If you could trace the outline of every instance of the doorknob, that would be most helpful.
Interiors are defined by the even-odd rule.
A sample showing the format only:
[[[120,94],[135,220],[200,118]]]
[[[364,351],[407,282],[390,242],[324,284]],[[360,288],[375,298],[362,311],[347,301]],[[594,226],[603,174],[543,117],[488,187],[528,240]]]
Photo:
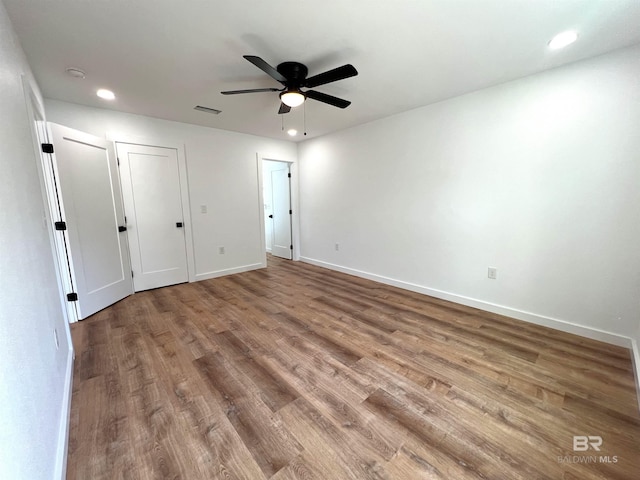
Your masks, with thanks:
[[[269,218],[271,218],[272,220],[273,216],[272,213],[271,215],[270,213]]]
[[[183,222],[176,222],[176,227],[178,228],[182,228],[183,226]]]
[[[127,231],[127,227],[125,226],[118,226],[118,232],[123,232]]]

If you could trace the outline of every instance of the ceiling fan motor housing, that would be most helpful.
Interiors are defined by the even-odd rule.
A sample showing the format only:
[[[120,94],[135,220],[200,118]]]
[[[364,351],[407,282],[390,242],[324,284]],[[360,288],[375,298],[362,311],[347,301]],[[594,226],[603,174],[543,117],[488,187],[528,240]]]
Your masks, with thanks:
[[[277,71],[287,79],[286,85],[290,90],[291,88],[298,89],[304,85],[308,72],[307,67],[303,64],[296,62],[283,62],[276,67]]]

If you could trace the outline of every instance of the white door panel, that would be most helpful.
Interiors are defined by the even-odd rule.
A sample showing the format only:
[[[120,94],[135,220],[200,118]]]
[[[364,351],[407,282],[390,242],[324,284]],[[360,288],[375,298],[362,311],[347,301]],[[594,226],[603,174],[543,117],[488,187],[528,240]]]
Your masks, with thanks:
[[[115,152],[111,143],[103,139],[55,124],[49,124],[55,151],[53,155],[59,194],[60,208],[67,227],[66,233],[67,251],[74,288],[78,296],[78,317],[82,319],[133,293],[130,272],[129,256],[126,239],[118,230],[118,225],[125,225]]]
[[[272,189],[273,227],[272,255],[288,259],[292,259],[292,253],[291,246],[292,242],[291,227],[291,213],[289,166],[286,163],[284,169],[275,170],[271,172]]]
[[[118,143],[117,148],[120,163],[124,202],[127,219],[127,232],[131,249],[134,289],[138,291],[180,283],[188,281],[187,261],[183,213],[177,153],[175,149]]]

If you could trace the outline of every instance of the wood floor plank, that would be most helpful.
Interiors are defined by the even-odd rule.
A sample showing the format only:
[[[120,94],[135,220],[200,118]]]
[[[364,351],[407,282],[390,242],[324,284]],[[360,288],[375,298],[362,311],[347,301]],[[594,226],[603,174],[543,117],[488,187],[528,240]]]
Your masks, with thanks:
[[[280,312],[275,317],[280,324],[280,328],[288,328],[290,335],[297,336],[302,336],[342,363],[348,366],[358,361],[362,356],[356,352],[332,341],[330,337],[322,334],[322,329],[313,327],[306,323],[298,317],[287,312]]]
[[[260,397],[269,408],[274,412],[298,398],[299,394],[283,377],[277,370],[267,368],[261,363],[256,361],[253,356],[250,349],[237,337],[232,332],[228,331],[216,336],[216,341],[220,347],[220,352],[227,355],[227,359],[232,359],[235,367],[250,380],[254,383],[259,393]]]
[[[450,479],[636,479],[640,466],[640,420],[630,353],[625,349],[306,264],[269,257],[269,268],[135,294],[71,327],[75,359],[67,479],[120,479],[251,480]],[[573,451],[573,436],[601,436],[600,450]]]
[[[292,432],[312,458],[307,457],[310,464],[323,473],[324,478],[384,479],[388,478],[383,467],[385,461],[370,450],[361,446],[360,442],[355,442],[337,428],[330,422],[317,410],[302,397],[281,410],[278,414],[284,422],[291,426]]]
[[[427,460],[415,452],[405,444],[398,453],[385,467],[385,469],[390,478],[405,479],[418,479],[441,480],[445,480],[452,477],[439,470]]]
[[[387,388],[391,393],[382,388],[375,392],[363,403],[378,411],[388,403],[387,407],[397,412],[393,416],[395,421],[413,434],[416,438],[433,447],[437,445],[446,453],[455,451],[457,456],[466,451],[465,457],[456,457],[472,470],[466,474],[479,474],[494,478],[498,473],[483,471],[488,458],[498,459],[502,463],[511,465],[515,472],[523,478],[553,478],[553,469],[548,465],[545,471],[539,471],[535,466],[544,458],[538,458],[538,449],[534,440],[528,433],[500,420],[486,424],[484,429],[475,429],[474,426],[487,419],[487,411],[481,408],[465,408],[469,405],[448,402],[451,397],[448,392],[443,397],[442,392],[420,388],[412,382],[407,382],[390,372],[380,369],[378,375],[387,377]],[[527,462],[522,462],[521,458],[527,458]],[[539,460],[535,463],[528,463],[533,460]]]
[[[353,375],[343,379],[338,385],[330,380],[336,377],[323,374],[321,369],[313,374],[300,366],[298,359],[294,356],[287,358],[285,353],[281,351],[274,354],[272,358],[261,358],[263,364],[272,364],[276,370],[280,364],[285,366],[290,383],[294,384],[309,404],[319,411],[340,430],[347,431],[358,443],[365,445],[379,456],[388,460],[395,455],[398,449],[402,444],[402,436],[398,436],[394,430],[387,428],[365,409],[359,407],[362,398],[375,391],[376,387],[369,384],[363,389],[364,382],[360,379],[355,379]],[[342,384],[342,388],[335,387]]]
[[[221,354],[217,353],[194,360],[200,371],[210,382],[211,388],[219,392],[219,399],[223,405],[227,417],[242,439],[265,475],[270,477],[284,467],[302,451],[301,447],[271,413],[267,406],[260,403],[243,387],[242,382],[235,378],[237,374],[231,365],[225,362]]]

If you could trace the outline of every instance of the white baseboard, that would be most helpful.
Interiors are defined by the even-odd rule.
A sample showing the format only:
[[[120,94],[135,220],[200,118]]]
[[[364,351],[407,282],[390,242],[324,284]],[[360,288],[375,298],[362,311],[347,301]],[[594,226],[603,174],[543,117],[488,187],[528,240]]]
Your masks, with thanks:
[[[59,480],[65,480],[66,476],[69,437],[70,419],[71,405],[73,386],[73,376],[74,354],[71,344],[68,353],[62,406],[60,418],[60,425],[54,479]]]
[[[266,268],[266,263],[257,263],[255,264],[246,265],[227,269],[208,272],[195,275],[195,281],[198,281],[210,279],[228,275],[245,272],[262,268]]]
[[[639,409],[640,409],[640,346],[635,339],[631,339],[631,351],[635,377],[636,381],[636,387],[637,397]]]
[[[631,338],[618,334],[576,324],[570,322],[504,306],[468,297],[386,277],[306,257],[300,257],[301,261],[322,267],[404,289],[475,308],[543,326],[624,347],[631,348]]]

